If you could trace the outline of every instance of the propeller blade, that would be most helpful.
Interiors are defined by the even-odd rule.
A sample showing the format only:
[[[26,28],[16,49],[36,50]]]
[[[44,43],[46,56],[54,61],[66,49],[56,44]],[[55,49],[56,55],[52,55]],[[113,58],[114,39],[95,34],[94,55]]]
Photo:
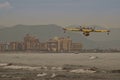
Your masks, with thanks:
[[[109,35],[110,31],[111,30],[108,30],[107,35]]]
[[[80,26],[80,30],[82,27],[83,26]]]
[[[66,33],[66,29],[64,28],[63,27],[64,33]]]
[[[82,31],[82,26],[80,26],[80,31]]]

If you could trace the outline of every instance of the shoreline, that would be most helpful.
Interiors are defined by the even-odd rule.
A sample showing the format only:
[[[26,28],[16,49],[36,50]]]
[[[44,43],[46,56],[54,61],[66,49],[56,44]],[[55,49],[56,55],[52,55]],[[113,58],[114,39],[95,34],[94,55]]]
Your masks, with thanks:
[[[89,66],[93,66],[104,69],[104,68],[107,69],[120,69],[120,62],[119,64],[120,58],[120,54],[118,53],[104,53],[106,54],[98,53],[93,53],[77,54],[61,53],[63,54],[59,53],[61,54],[54,53],[56,54],[52,53],[53,54],[47,53],[40,54],[38,53],[11,53],[12,54],[8,53],[4,54],[5,53],[0,53],[0,62],[5,63],[13,63],[18,64],[33,65],[33,66],[36,65],[36,66],[39,65],[37,66],[42,65],[56,65],[54,66],[61,65],[69,64],[72,65],[80,65]]]
[[[11,53],[6,54],[2,53],[0,55],[0,63],[2,67],[0,67],[0,80],[120,80],[120,62],[119,64],[120,58],[120,54],[118,53],[103,54],[99,53],[94,53],[76,54],[64,54],[66,53],[58,54],[52,54],[48,53],[44,54],[34,53]]]

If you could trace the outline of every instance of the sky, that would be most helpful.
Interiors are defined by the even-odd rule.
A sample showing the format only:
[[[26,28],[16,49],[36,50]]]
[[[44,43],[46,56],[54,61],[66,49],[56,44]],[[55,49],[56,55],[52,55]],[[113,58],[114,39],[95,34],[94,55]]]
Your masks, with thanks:
[[[31,25],[37,25],[50,24],[54,24],[62,26],[67,25],[73,24],[80,25],[96,25],[108,27],[113,28],[120,28],[120,0],[0,0],[0,25],[9,26],[20,24]]]

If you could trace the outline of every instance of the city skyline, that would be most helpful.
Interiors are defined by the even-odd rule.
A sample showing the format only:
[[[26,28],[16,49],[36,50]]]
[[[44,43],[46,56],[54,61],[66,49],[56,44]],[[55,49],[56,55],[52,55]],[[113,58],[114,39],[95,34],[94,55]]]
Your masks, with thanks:
[[[38,38],[30,35],[28,34],[26,34],[23,39],[22,41],[13,41],[5,43],[0,42],[0,52],[3,51],[3,52],[6,51],[36,51],[51,52],[65,52],[76,51],[80,51],[82,48],[82,43],[79,43],[73,42],[71,38],[70,37],[64,38],[66,37],[57,37],[50,39],[49,39],[45,42],[40,42]]]
[[[119,6],[120,1],[118,0],[59,0],[61,1],[55,0],[0,0],[0,25],[8,26],[20,24],[34,25],[45,24],[56,24],[62,26],[70,24],[90,25],[96,25],[108,27],[112,28],[116,27],[119,28],[120,24],[119,25],[120,18],[119,13],[120,15],[120,4]]]
[[[69,53],[67,52],[72,53],[78,54],[78,52],[86,53],[91,52],[97,53],[100,52],[104,53],[107,52],[120,52],[120,49],[115,48],[117,49],[110,48],[106,49],[93,48],[95,49],[88,49],[84,48],[84,44],[80,42],[73,42],[73,41],[69,36],[67,37],[56,37],[48,39],[46,42],[42,42],[36,37],[32,35],[28,34],[26,34],[23,39],[22,41],[13,41],[5,43],[1,42],[0,43],[0,52],[36,52],[49,53],[47,52],[54,53],[64,53],[62,52]]]

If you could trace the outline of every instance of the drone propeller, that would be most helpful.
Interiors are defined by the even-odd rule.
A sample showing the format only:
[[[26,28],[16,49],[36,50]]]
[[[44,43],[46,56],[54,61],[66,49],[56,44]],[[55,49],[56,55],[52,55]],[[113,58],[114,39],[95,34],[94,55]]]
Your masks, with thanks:
[[[109,29],[107,32],[107,35],[109,35],[110,31]]]
[[[66,32],[66,28],[63,28],[64,32],[65,34]]]
[[[79,26],[80,30],[81,32],[82,30],[82,26]]]
[[[70,26],[71,25],[66,25],[62,28],[64,32],[65,34],[66,32],[66,28]]]
[[[81,30],[82,27],[83,26],[79,26]]]
[[[107,30],[107,35],[111,34],[110,33],[109,27],[105,26],[104,26]]]
[[[91,28],[94,32],[95,29],[95,26]]]

